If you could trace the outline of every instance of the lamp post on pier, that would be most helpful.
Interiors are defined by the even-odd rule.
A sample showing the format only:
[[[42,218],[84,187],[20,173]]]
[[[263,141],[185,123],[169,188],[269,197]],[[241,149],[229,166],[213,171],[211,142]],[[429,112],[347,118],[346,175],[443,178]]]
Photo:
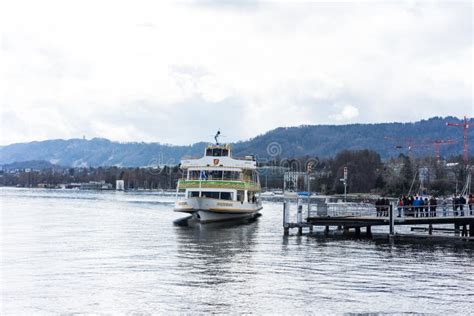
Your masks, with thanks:
[[[348,169],[346,165],[344,168],[344,177],[340,179],[341,183],[342,181],[344,185],[344,202],[347,202],[347,185],[348,173]]]

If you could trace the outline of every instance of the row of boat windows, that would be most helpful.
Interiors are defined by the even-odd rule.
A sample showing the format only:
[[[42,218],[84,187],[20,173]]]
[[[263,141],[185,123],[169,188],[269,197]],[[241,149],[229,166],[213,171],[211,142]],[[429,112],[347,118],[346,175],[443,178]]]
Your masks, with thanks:
[[[229,156],[229,151],[228,149],[216,148],[208,148],[206,151],[206,156],[211,156],[218,157],[222,156],[224,157]]]
[[[203,197],[224,200],[234,200],[234,192],[201,192],[201,197]],[[253,192],[249,191],[247,195],[247,199],[249,203],[257,203],[258,199],[256,194]],[[245,201],[245,194],[243,190],[237,190],[236,200],[241,202]],[[199,197],[199,191],[189,191],[188,193],[188,197]]]
[[[219,180],[238,181],[257,182],[258,177],[256,171],[248,170],[243,171],[245,172],[235,171],[223,171],[211,170],[213,171],[205,170],[190,170],[188,174],[188,180]]]
[[[225,200],[234,200],[234,193],[232,192],[201,192],[202,197],[218,199]],[[237,190],[237,200],[239,201],[243,201],[244,199],[244,191]],[[199,197],[199,191],[191,191],[189,192],[188,193],[188,197]]]
[[[234,171],[220,171],[192,170],[194,171],[189,171],[189,180],[241,180],[242,178],[242,172]]]

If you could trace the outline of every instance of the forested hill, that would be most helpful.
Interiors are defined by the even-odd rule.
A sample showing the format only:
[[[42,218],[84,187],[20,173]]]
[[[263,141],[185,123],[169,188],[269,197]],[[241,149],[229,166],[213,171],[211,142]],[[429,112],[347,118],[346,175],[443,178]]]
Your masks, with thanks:
[[[446,126],[447,122],[464,123],[460,119],[452,117],[435,117],[431,119],[410,123],[351,124],[347,125],[312,125],[296,127],[278,128],[248,141],[236,143],[234,147],[236,151],[241,154],[253,153],[259,156],[267,156],[267,149],[268,145],[275,142],[279,144],[283,157],[297,157],[306,155],[322,157],[328,157],[333,156],[340,151],[346,149],[356,150],[363,149],[370,149],[379,153],[382,158],[386,158],[408,152],[408,147],[412,147],[412,155],[417,156],[430,155],[434,154],[434,140],[452,140],[457,143],[451,145],[447,144],[440,147],[442,156],[460,155],[463,147],[463,128]],[[474,126],[468,130],[469,144],[471,148],[470,154],[474,153]]]
[[[307,155],[321,157],[330,157],[345,149],[371,149],[379,153],[383,159],[408,152],[408,146],[412,147],[412,154],[416,156],[434,155],[434,146],[432,142],[436,140],[455,140],[455,144],[441,146],[441,155],[445,157],[462,154],[462,128],[446,127],[447,122],[463,123],[460,119],[452,117],[442,118],[437,117],[412,123],[396,123],[304,126],[285,128],[278,128],[249,140],[233,144],[234,156],[253,154],[262,159],[279,156],[281,158],[298,157]],[[64,140],[52,140],[14,144],[0,147],[0,165],[21,161],[42,160],[65,166],[143,166],[161,164],[176,164],[185,155],[197,156],[202,155],[206,142],[197,143],[189,146],[174,146],[155,143],[127,143],[113,142],[106,139],[95,138],[91,140],[74,139]],[[474,128],[469,128],[469,145],[474,151]]]

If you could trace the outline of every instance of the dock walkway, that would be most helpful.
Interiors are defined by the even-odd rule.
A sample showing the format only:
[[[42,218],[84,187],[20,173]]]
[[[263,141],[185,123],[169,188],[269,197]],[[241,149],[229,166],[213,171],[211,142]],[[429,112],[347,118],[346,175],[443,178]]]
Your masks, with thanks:
[[[427,225],[426,229],[420,227],[411,231],[427,231],[430,236],[435,231],[452,232],[454,236],[474,241],[474,210],[470,211],[469,209],[459,210],[437,208],[435,211],[424,209],[415,210],[411,207],[400,209],[393,205],[388,205],[384,207],[382,213],[375,205],[368,203],[308,203],[303,199],[293,200],[293,201],[286,199],[283,205],[283,226],[285,235],[289,235],[289,229],[298,228],[298,234],[302,234],[304,228],[309,228],[309,232],[313,233],[313,227],[321,226],[325,227],[325,233],[329,233],[331,227],[336,227],[346,232],[353,229],[356,235],[361,234],[361,228],[365,228],[366,235],[370,237],[372,234],[372,226],[385,226],[389,228],[388,234],[391,236],[396,235],[395,226],[406,225]],[[290,218],[294,218],[291,213],[291,209],[296,206],[296,220],[291,222]],[[437,228],[436,225],[446,225],[442,228]],[[445,228],[447,225],[453,225],[451,229]]]

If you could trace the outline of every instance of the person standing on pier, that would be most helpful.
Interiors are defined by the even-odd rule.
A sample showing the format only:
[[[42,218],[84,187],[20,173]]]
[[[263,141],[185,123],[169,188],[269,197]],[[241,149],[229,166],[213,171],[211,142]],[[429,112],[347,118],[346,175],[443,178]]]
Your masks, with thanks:
[[[409,214],[408,209],[409,211],[409,200],[407,196],[405,195],[404,194],[402,199],[403,203],[403,216],[408,216]]]
[[[425,217],[429,217],[430,216],[429,211],[429,202],[428,198],[425,198],[423,202],[423,207],[425,215]]]
[[[377,199],[375,203],[376,213],[376,217],[382,216],[381,215],[381,209],[380,211],[381,207],[381,199],[379,199],[381,198]]]
[[[414,208],[415,212],[415,217],[419,217],[420,216],[421,218],[422,214],[420,214],[420,210],[421,210],[420,206],[422,205],[422,201],[421,201],[420,197],[417,196],[413,203]]]
[[[448,201],[446,197],[443,197],[443,199],[441,203],[441,204],[443,211],[443,215],[445,218],[448,214]]]
[[[383,199],[384,211],[384,216],[389,216],[389,212],[390,202],[387,197]]]
[[[435,196],[432,196],[429,202],[430,208],[430,217],[436,217],[437,200]]]
[[[461,216],[464,216],[464,206],[466,203],[466,198],[465,200],[464,196],[460,195],[459,199],[458,200],[459,205],[460,209]]]
[[[457,216],[458,214],[457,209],[458,211],[458,199],[456,195],[453,195],[452,201],[453,209],[453,216]]]
[[[404,206],[404,202],[402,197],[401,196],[398,200],[397,207],[398,213],[398,217],[401,217],[402,210]]]
[[[418,208],[417,204],[418,204],[417,198],[414,197],[412,200],[411,204],[412,208],[411,209],[413,213],[413,217],[418,217],[418,213],[417,212]]]
[[[410,207],[409,206],[410,216],[414,217],[415,215],[415,210],[413,206],[414,206],[414,201],[415,201],[413,196],[411,194],[410,197],[408,199],[408,204]]]
[[[418,201],[418,213],[419,217],[424,217],[424,205],[423,198],[421,197],[417,197]]]
[[[469,211],[469,215],[473,216],[473,211],[474,199],[472,194],[469,194],[467,204],[468,202]]]
[[[419,197],[419,215],[420,217],[424,217],[424,202],[422,197]]]

